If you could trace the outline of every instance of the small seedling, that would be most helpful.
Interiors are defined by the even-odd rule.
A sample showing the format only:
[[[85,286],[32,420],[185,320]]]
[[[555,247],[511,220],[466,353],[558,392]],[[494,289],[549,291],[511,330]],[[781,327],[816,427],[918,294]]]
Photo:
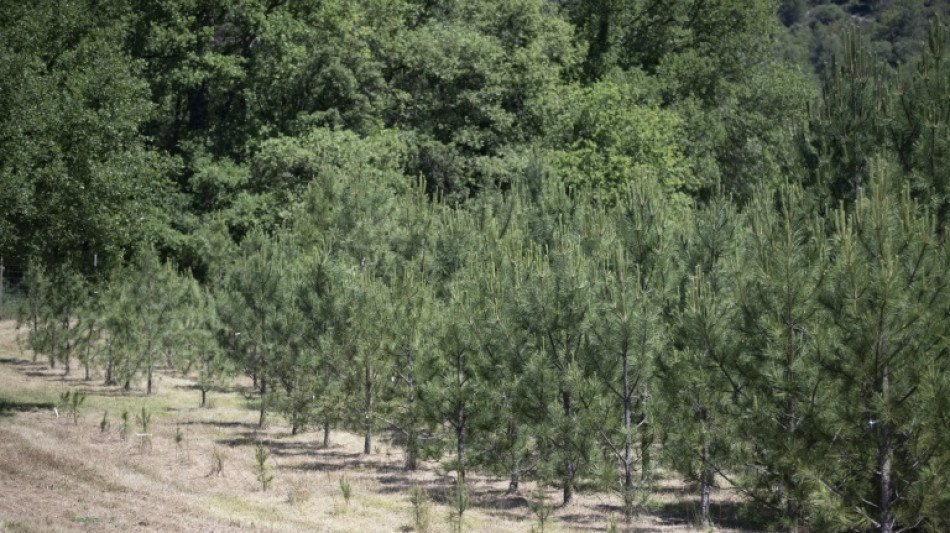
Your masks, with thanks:
[[[151,434],[151,420],[152,414],[146,410],[144,406],[143,406],[139,415],[137,415],[137,420],[140,427],[141,431],[137,436],[141,438],[140,445],[142,452],[150,451],[152,447]]]
[[[210,471],[209,476],[213,476],[218,477],[223,475],[223,470],[224,452],[215,446],[212,450],[211,459],[211,467]]]
[[[71,416],[73,418],[74,424],[78,424],[78,417],[80,413],[82,404],[83,404],[87,394],[80,392],[66,391],[60,395],[60,400],[59,404],[63,411],[68,412]]]
[[[411,489],[409,498],[412,505],[413,523],[415,531],[419,533],[428,533],[431,523],[431,502],[424,489],[414,485]]]
[[[104,411],[103,417],[100,422],[100,433],[107,433],[111,426],[111,422],[108,417],[108,411]]]
[[[123,440],[127,439],[131,431],[131,417],[129,411],[126,409],[124,409],[121,414],[122,424],[120,431],[120,436]]]
[[[464,514],[469,505],[469,494],[468,489],[463,479],[457,478],[456,483],[451,500],[452,506],[450,507],[449,520],[452,525],[453,530],[460,533],[462,531]]]
[[[273,480],[273,476],[270,465],[268,463],[269,453],[266,447],[262,441],[259,441],[256,448],[255,457],[256,461],[255,470],[257,474],[257,478],[261,485],[263,491],[267,490]]]
[[[609,517],[608,523],[606,529],[606,533],[618,533],[618,521],[616,515],[612,514]]]
[[[151,420],[152,414],[148,411],[143,406],[140,413],[137,417],[138,424],[140,425],[142,434],[150,434],[151,426]]]
[[[344,500],[345,507],[348,507],[352,496],[352,486],[344,474],[339,480],[339,484],[340,490]]]
[[[531,499],[528,503],[530,509],[538,521],[536,530],[542,533],[544,533],[546,525],[554,508],[553,504],[548,502],[547,495],[543,483],[539,482],[535,491]]]
[[[174,439],[176,446],[180,451],[184,443],[185,437],[180,425],[181,424],[176,424],[176,431],[174,437]]]
[[[184,448],[186,439],[184,432],[182,430],[180,423],[176,423],[176,430],[174,436],[174,440],[176,447],[176,453],[180,458]]]

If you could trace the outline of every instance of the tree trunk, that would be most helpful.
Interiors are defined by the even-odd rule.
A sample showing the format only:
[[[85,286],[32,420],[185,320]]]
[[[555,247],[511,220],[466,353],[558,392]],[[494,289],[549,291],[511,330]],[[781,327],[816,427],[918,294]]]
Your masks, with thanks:
[[[330,438],[331,428],[329,420],[325,420],[324,426],[323,443],[323,447],[327,449],[330,445]]]
[[[114,339],[110,337],[109,341],[108,352],[108,356],[106,369],[104,383],[106,386],[114,385],[113,370],[114,360],[113,362],[114,353],[113,349],[114,343]]]
[[[572,503],[573,499],[573,483],[576,472],[576,466],[572,457],[565,458],[565,469],[563,481],[563,505],[566,506]],[[572,405],[570,392],[566,391],[562,391],[562,403],[564,414],[569,419],[572,414]]]
[[[652,477],[652,456],[651,452],[652,444],[652,427],[649,422],[648,399],[649,393],[645,387],[641,403],[641,422],[639,431],[640,435],[640,454],[641,472],[640,474],[641,484],[649,483]]]
[[[701,447],[701,460],[702,462],[700,475],[701,505],[701,521],[702,527],[705,531],[709,531],[711,527],[710,510],[710,494],[713,477],[713,472],[711,467],[710,446],[709,440],[706,434],[706,414],[703,410],[701,417],[703,424],[703,431]]]
[[[466,469],[466,448],[464,428],[466,423],[464,407],[459,406],[457,414],[456,429],[456,440],[457,444],[456,449],[458,466],[457,464],[459,479],[464,484]]]
[[[623,403],[624,456],[623,458],[624,474],[624,513],[629,518],[632,513],[633,496],[632,471],[632,436],[631,431],[632,409],[631,407],[632,395],[630,388],[629,371],[629,360],[628,353],[624,351],[622,359]]]
[[[266,413],[267,409],[266,402],[267,386],[266,379],[262,375],[258,383],[260,383],[261,399],[259,419],[259,428],[264,428],[266,421]]]
[[[87,343],[85,357],[83,362],[84,366],[84,381],[90,381],[90,357],[92,337],[95,331],[93,323],[90,327],[89,333],[86,341]]]
[[[201,396],[200,407],[202,408],[206,407],[206,399],[207,389],[203,388],[201,390]]]
[[[513,460],[510,475],[510,480],[508,488],[508,493],[513,494],[517,493],[519,487],[520,475],[520,458],[515,450],[512,458]],[[509,440],[513,443],[517,443],[519,432],[517,421],[518,420],[512,419],[509,425]]]
[[[895,525],[892,513],[892,500],[891,488],[893,448],[892,443],[892,430],[890,421],[882,419],[878,421],[879,432],[877,462],[879,477],[879,529],[880,533],[893,533]],[[889,394],[889,369],[885,366],[883,370],[883,375],[881,381],[881,397],[886,401]]]
[[[413,362],[413,352],[410,348],[406,350],[407,362],[407,376],[405,380],[408,387],[407,407],[408,421],[405,466],[406,470],[413,471],[417,470],[418,448],[417,435],[415,425],[415,413],[414,409],[415,397],[414,383]]]
[[[4,319],[3,318],[3,306],[4,284],[4,268],[3,259],[4,258],[0,257],[0,320]]]
[[[365,389],[364,408],[365,433],[364,446],[364,455],[370,455],[372,447],[372,418],[371,414],[372,406],[372,382],[369,364],[364,364],[364,385]]]
[[[65,367],[64,372],[64,377],[71,375],[71,364],[70,357],[71,347],[69,335],[70,325],[70,309],[68,305],[66,308],[64,322],[65,341],[64,362]]]
[[[152,340],[150,338],[147,344],[147,382],[146,395],[151,396],[152,392],[153,370]]]
[[[508,494],[515,494],[518,492],[520,479],[520,473],[519,469],[520,465],[520,458],[515,458],[513,462],[510,474],[510,478],[509,485],[507,491]]]

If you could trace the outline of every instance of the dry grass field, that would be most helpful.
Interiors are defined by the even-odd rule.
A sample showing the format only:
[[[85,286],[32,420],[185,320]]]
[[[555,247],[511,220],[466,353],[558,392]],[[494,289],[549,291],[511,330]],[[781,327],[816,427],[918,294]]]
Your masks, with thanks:
[[[290,436],[288,425],[275,416],[266,430],[258,430],[255,406],[239,391],[211,393],[213,407],[198,409],[199,394],[189,380],[162,373],[152,398],[100,385],[101,379],[83,381],[81,368],[64,380],[61,368],[52,369],[19,349],[13,321],[0,322],[0,531],[16,532],[101,531],[143,531],[380,532],[416,530],[409,495],[413,486],[425,489],[429,502],[430,531],[450,531],[449,508],[445,503],[453,485],[450,477],[440,475],[438,463],[425,464],[416,473],[403,470],[401,450],[383,441],[373,455],[363,456],[360,436],[334,431],[330,448],[322,448],[322,432]],[[533,484],[524,484],[520,495],[505,495],[505,480],[471,476],[471,508],[465,513],[464,530],[479,532],[526,532],[538,529],[526,499],[534,492]],[[650,510],[628,523],[616,519],[618,531],[644,532],[696,531],[689,521],[697,506],[696,498],[675,480],[664,480],[649,502]],[[566,508],[556,508],[544,531],[605,531],[619,512],[617,496],[581,490],[576,502]],[[265,442],[274,478],[269,490],[263,491],[254,471],[256,443]],[[739,502],[730,490],[715,493],[715,511],[719,524],[727,526],[733,522]],[[62,391],[83,391],[88,395],[76,422],[55,407]],[[151,435],[143,437],[135,416],[144,409],[152,415]],[[130,412],[131,434],[121,438],[122,411]],[[352,486],[352,497],[346,503],[339,484],[343,476]],[[220,475],[212,473],[216,457],[222,462]],[[105,432],[99,428],[105,412],[110,424]],[[550,489],[551,501],[558,502],[558,491]],[[740,531],[719,526],[716,531]]]

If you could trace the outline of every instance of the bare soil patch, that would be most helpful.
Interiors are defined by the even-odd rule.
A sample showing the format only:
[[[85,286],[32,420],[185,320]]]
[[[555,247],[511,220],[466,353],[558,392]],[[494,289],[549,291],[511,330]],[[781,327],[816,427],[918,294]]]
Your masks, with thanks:
[[[147,531],[376,532],[413,530],[410,488],[422,487],[431,498],[431,531],[449,531],[447,502],[453,486],[452,478],[442,474],[438,463],[425,463],[415,472],[404,471],[401,449],[382,441],[369,457],[362,454],[362,437],[334,430],[330,447],[323,449],[321,431],[292,436],[285,422],[273,416],[269,428],[258,429],[255,407],[239,391],[211,393],[212,408],[198,409],[199,396],[190,379],[162,373],[153,397],[101,385],[101,376],[85,382],[80,368],[64,379],[61,368],[52,368],[20,350],[13,321],[0,321],[0,531]],[[472,507],[466,512],[465,531],[522,532],[537,526],[527,503],[536,488],[530,482],[522,485],[520,494],[506,495],[507,480],[477,475],[470,477]],[[629,524],[618,518],[618,530],[638,533],[696,531],[687,520],[699,503],[683,484],[669,478],[651,498],[651,513],[639,515]],[[620,517],[617,496],[582,490],[570,507],[556,508],[546,531],[605,531],[612,515]],[[263,492],[254,472],[254,452],[259,441],[268,447],[274,482]],[[55,408],[60,393],[76,389],[88,394],[77,423]],[[728,489],[714,494],[720,524],[734,520],[740,500]],[[134,418],[143,408],[152,415],[151,434],[142,436]],[[133,427],[127,438],[121,437],[121,412],[127,411]],[[342,476],[353,486],[351,502],[345,502],[339,485]],[[216,457],[221,459],[221,474],[212,473]],[[100,424],[106,412],[110,428],[101,432]],[[549,501],[558,502],[558,490],[549,489]],[[743,531],[719,526],[716,531]]]

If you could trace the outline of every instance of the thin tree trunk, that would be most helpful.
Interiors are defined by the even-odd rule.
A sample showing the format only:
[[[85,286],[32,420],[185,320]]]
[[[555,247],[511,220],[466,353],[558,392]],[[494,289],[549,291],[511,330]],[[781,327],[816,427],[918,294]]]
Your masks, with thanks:
[[[407,433],[405,468],[410,471],[414,471],[417,469],[418,445],[415,424],[415,413],[414,409],[415,397],[413,366],[413,352],[410,348],[406,350],[407,360],[407,376],[405,380],[408,386],[407,411],[409,421]]]
[[[520,477],[520,457],[517,456],[517,452],[513,452],[513,460],[510,475],[510,479],[508,489],[508,494],[514,494],[518,492]],[[510,442],[515,443],[517,442],[519,431],[518,425],[516,420],[512,419],[509,425],[509,438]]]
[[[32,333],[36,333],[38,330],[38,326],[39,318],[38,311],[35,306],[31,303],[32,325]],[[38,352],[34,348],[32,361],[36,364],[38,357]],[[33,297],[31,295],[31,300]]]
[[[465,428],[467,421],[465,407],[462,397],[462,389],[464,385],[465,379],[463,368],[464,356],[464,350],[456,350],[456,372],[458,392],[459,396],[457,397],[455,426],[456,432],[456,449],[458,465],[457,465],[460,484],[465,482],[466,456]]]
[[[364,385],[365,389],[364,410],[365,429],[364,448],[363,455],[370,455],[372,447],[372,425],[373,421],[371,416],[372,402],[371,371],[368,363],[364,365]]]
[[[70,325],[70,309],[67,305],[65,312],[64,324],[65,340],[64,362],[65,366],[64,373],[64,377],[71,375],[71,362],[70,357],[71,347],[69,335]]]
[[[878,458],[877,458],[879,477],[879,508],[880,512],[879,529],[880,533],[893,533],[895,525],[892,513],[892,496],[891,492],[892,460],[893,451],[892,444],[892,434],[890,422],[882,419],[879,423]],[[885,365],[881,382],[881,397],[886,400],[889,393],[889,369]]]
[[[628,353],[624,351],[622,359],[623,401],[624,457],[623,456],[624,474],[624,513],[629,518],[632,512],[633,496],[632,456],[631,449],[632,445],[631,426],[632,413],[631,404],[632,394],[630,389],[629,374],[629,360]]]
[[[113,349],[114,343],[114,338],[110,335],[108,350],[108,356],[106,370],[105,375],[104,384],[108,386],[110,385],[114,385],[113,372],[113,367],[114,363],[113,359],[114,355]]]
[[[649,408],[647,404],[649,396],[648,389],[644,388],[641,404],[641,411],[642,417],[639,431],[640,435],[640,452],[641,472],[640,476],[642,484],[649,483],[652,477],[652,426],[649,422]]]
[[[565,472],[563,480],[563,505],[566,506],[572,503],[574,490],[573,483],[576,471],[576,466],[574,460],[569,457],[565,459]],[[562,404],[565,416],[570,419],[572,413],[571,393],[567,391],[562,391]]]
[[[127,349],[126,352],[124,378],[125,380],[123,389],[126,391],[130,391],[131,372],[131,357],[132,351]]]
[[[152,340],[150,338],[147,344],[147,358],[146,356],[147,363],[147,386],[146,395],[151,396],[152,392],[153,370]]]
[[[702,461],[700,476],[701,506],[701,521],[703,529],[709,531],[711,526],[710,511],[710,494],[713,477],[713,473],[711,465],[710,448],[709,440],[706,432],[707,414],[703,408],[701,415],[702,425],[701,461]]]
[[[466,471],[466,449],[465,434],[464,430],[466,422],[466,417],[464,407],[459,405],[456,418],[456,441],[457,465],[459,480],[464,484]]]
[[[266,414],[267,408],[266,404],[267,386],[267,382],[265,377],[261,375],[259,382],[260,383],[261,399],[259,419],[259,428],[264,428],[266,421]]]
[[[201,390],[201,396],[200,407],[202,408],[206,407],[206,399],[207,389],[203,388]]]
[[[85,372],[84,381],[90,381],[90,355],[91,349],[92,337],[95,331],[94,327],[94,323],[91,323],[89,333],[87,337],[87,341],[86,352],[84,360],[84,368]]]
[[[0,320],[4,319],[3,318],[3,307],[4,285],[4,270],[5,270],[2,256],[0,256]]]
[[[330,444],[331,425],[327,418],[324,423],[323,446],[325,448],[329,448]]]
[[[518,492],[520,480],[520,458],[516,457],[513,461],[511,470],[510,474],[510,478],[509,485],[507,491],[508,494],[515,494]]]

